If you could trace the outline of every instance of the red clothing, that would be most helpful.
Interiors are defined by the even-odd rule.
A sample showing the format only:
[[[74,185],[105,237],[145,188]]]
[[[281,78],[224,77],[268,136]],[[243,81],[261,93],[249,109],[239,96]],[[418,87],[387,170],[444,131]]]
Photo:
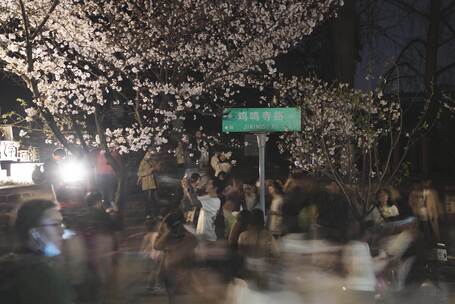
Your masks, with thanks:
[[[96,153],[96,163],[95,165],[97,175],[117,175],[112,167],[108,162],[105,155],[106,151],[102,150]],[[111,152],[111,154],[116,162],[118,163],[116,164],[120,164],[120,158],[118,154],[114,152]]]

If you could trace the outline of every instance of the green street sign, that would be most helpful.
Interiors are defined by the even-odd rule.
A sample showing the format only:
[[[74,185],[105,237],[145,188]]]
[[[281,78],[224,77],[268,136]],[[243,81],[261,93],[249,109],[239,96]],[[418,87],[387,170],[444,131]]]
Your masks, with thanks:
[[[299,108],[229,108],[224,110],[222,124],[222,132],[276,132],[301,131],[301,113]]]

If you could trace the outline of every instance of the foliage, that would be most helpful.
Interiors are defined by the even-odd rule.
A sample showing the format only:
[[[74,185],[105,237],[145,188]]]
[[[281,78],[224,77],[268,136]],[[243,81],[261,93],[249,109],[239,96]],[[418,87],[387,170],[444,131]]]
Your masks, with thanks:
[[[255,79],[257,74],[276,74],[273,58],[285,52],[303,36],[310,34],[315,26],[329,16],[333,16],[336,8],[343,3],[339,0],[309,1],[231,1],[187,0],[172,1],[114,0],[101,1],[89,0],[16,0],[0,0],[0,58],[6,62],[6,70],[21,77],[33,93],[33,104],[27,109],[28,119],[45,121],[59,141],[69,147],[72,143],[86,145],[101,144],[124,153],[166,143],[169,132],[186,113],[202,112],[217,116],[223,107],[230,103],[241,87],[258,87],[262,84]]]
[[[289,151],[294,167],[305,171],[324,175],[337,182],[349,201],[356,215],[361,218],[369,211],[372,204],[372,193],[376,192],[382,184],[386,182],[385,178],[393,175],[390,165],[392,154],[401,136],[401,107],[398,99],[390,97],[385,99],[380,91],[366,93],[358,90],[354,90],[343,84],[330,85],[314,78],[295,78],[283,79],[275,84],[277,105],[288,105],[293,104],[301,109],[302,115],[302,131],[281,135],[281,152]],[[378,151],[379,146],[386,147],[385,151]]]

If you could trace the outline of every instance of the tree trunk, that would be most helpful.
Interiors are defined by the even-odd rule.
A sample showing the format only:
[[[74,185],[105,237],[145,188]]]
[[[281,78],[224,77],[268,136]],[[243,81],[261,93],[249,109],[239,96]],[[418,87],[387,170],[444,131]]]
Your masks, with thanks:
[[[106,159],[111,166],[114,170],[116,174],[117,178],[117,184],[116,191],[114,199],[114,204],[119,210],[120,221],[124,220],[123,219],[123,213],[125,205],[124,195],[125,189],[125,185],[126,175],[125,170],[122,164],[117,162],[112,155],[108,146],[105,134],[105,130],[102,125],[102,119],[99,114],[100,111],[95,111],[94,116],[96,126],[98,135],[100,139],[101,147],[105,152]]]
[[[125,191],[126,173],[125,171],[122,167],[117,174],[117,186],[114,199],[114,205],[118,207],[119,215],[120,220],[122,221],[124,217],[124,213],[126,205],[125,196]]]

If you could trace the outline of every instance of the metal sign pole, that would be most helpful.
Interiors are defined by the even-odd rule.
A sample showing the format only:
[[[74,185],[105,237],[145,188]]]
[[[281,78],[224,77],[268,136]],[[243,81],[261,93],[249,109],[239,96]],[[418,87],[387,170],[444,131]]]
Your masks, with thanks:
[[[301,131],[301,109],[296,107],[294,108],[282,107],[284,108],[228,108],[223,110],[222,128],[222,132],[228,133],[235,132],[253,132],[257,137],[259,152],[260,205],[261,208],[264,212],[264,216],[266,219],[265,212],[265,148],[267,137],[267,132],[290,132]]]
[[[260,194],[260,207],[264,213],[264,218],[266,218],[265,201],[265,149],[267,137],[266,133],[257,133],[256,136],[257,136],[259,152],[259,172],[260,190],[259,188]]]

